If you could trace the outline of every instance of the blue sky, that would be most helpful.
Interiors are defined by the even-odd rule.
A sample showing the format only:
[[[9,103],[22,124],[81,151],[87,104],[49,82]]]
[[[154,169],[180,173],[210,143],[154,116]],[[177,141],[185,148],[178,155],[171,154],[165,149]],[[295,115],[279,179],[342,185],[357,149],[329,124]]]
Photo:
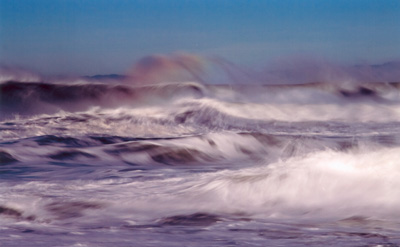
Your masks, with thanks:
[[[340,63],[377,63],[400,59],[400,0],[266,0],[262,1],[246,0],[107,0],[0,0],[0,64],[21,66],[45,74],[58,75],[86,75],[116,73],[124,73],[137,60],[144,56],[156,53],[170,53],[182,51],[205,55],[218,55],[237,63],[246,65],[259,64],[284,57],[297,56],[316,56]]]

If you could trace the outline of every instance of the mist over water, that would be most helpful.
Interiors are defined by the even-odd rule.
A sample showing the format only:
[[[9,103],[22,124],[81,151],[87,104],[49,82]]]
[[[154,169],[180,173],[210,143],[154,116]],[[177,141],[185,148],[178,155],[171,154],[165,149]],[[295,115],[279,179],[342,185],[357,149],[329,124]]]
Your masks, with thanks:
[[[296,59],[278,62],[263,70],[246,68],[217,57],[201,57],[190,54],[154,55],[142,59],[125,75],[72,78],[51,78],[20,70],[5,67],[1,70],[0,103],[0,246],[177,246],[322,246],[400,246],[400,98],[399,63],[393,62],[379,65],[339,66],[322,60]]]

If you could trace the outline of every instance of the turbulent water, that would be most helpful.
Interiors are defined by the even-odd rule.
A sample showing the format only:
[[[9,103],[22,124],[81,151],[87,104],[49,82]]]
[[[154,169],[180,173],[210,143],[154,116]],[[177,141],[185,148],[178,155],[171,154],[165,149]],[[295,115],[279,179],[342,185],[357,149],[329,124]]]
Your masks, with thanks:
[[[141,86],[124,83],[55,83],[6,81],[0,84],[0,246],[260,246],[400,246],[400,83],[318,83],[295,85],[209,85],[192,82],[184,83],[167,83]]]

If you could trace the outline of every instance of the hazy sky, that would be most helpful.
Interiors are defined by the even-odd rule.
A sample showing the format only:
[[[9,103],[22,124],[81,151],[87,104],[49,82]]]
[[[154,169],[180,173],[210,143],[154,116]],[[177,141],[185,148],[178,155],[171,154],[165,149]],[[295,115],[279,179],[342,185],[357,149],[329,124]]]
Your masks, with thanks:
[[[336,62],[352,63],[365,62],[376,63],[400,58],[400,0],[251,0],[108,0],[0,0],[0,64],[21,66],[46,74],[65,74],[86,75],[116,73],[123,73],[137,60],[143,56],[158,53],[171,53],[179,51],[191,52],[203,55],[218,55],[240,64],[253,64],[291,56],[306,55],[323,57]]]

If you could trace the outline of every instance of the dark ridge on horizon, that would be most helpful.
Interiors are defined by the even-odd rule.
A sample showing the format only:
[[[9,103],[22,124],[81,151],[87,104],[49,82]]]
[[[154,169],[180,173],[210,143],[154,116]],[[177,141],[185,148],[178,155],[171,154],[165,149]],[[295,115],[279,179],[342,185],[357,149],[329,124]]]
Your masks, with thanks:
[[[360,81],[366,80],[369,83],[383,82],[390,83],[395,83],[399,81],[399,80],[394,79],[400,76],[400,61],[394,60],[381,63],[371,64],[358,64],[348,67],[335,67],[341,73],[345,76],[354,76],[354,78]],[[82,78],[91,80],[102,81],[123,81],[129,78],[130,76],[122,74],[112,73],[114,74],[102,74],[90,75],[82,76]],[[286,72],[297,74],[296,68],[289,68],[283,69],[278,69],[278,71],[272,70],[266,70],[267,75],[273,75],[277,73],[279,77],[279,75]],[[310,82],[321,81],[320,79],[314,78],[309,78],[308,82],[301,80],[300,84],[309,84]],[[260,71],[255,71],[254,77],[257,77]],[[297,76],[301,77],[305,73],[301,73]],[[247,75],[251,78],[253,75]],[[291,83],[284,83],[287,84],[293,84]],[[315,63],[313,66],[317,66]],[[237,68],[236,64],[234,67]]]
[[[374,69],[400,69],[400,60],[392,60],[394,61],[389,61],[380,63],[372,64],[356,64],[350,67],[356,68],[369,67],[370,67]]]
[[[209,70],[205,70],[197,74],[197,78],[192,78],[193,81],[203,82],[207,84],[256,84],[260,85],[267,84],[307,84],[311,82],[331,81],[336,82],[351,80],[358,82],[377,82],[394,83],[400,81],[400,60],[391,60],[380,63],[375,63],[357,64],[349,66],[334,64],[324,60],[295,60],[297,59],[279,62],[270,65],[260,70],[252,69],[230,62],[225,59],[220,59],[216,62],[213,60],[206,59],[213,68]],[[14,81],[27,82],[49,81],[62,82],[73,81],[80,78],[90,82],[105,82],[116,83],[134,80],[135,75],[114,73],[76,76],[47,76],[35,73],[29,70],[0,64],[0,82]],[[167,81],[191,81],[191,79],[185,80],[172,76],[164,78],[162,76],[166,69],[155,64],[155,67],[149,75],[145,75],[143,82],[140,80],[136,81],[142,85],[148,76],[150,81],[155,83],[160,82],[164,79]],[[157,78],[153,81],[151,80],[152,76]]]
[[[388,62],[381,63],[379,64],[375,64],[371,65],[371,67],[378,68],[386,67],[387,68],[400,68],[400,61],[390,61]]]

